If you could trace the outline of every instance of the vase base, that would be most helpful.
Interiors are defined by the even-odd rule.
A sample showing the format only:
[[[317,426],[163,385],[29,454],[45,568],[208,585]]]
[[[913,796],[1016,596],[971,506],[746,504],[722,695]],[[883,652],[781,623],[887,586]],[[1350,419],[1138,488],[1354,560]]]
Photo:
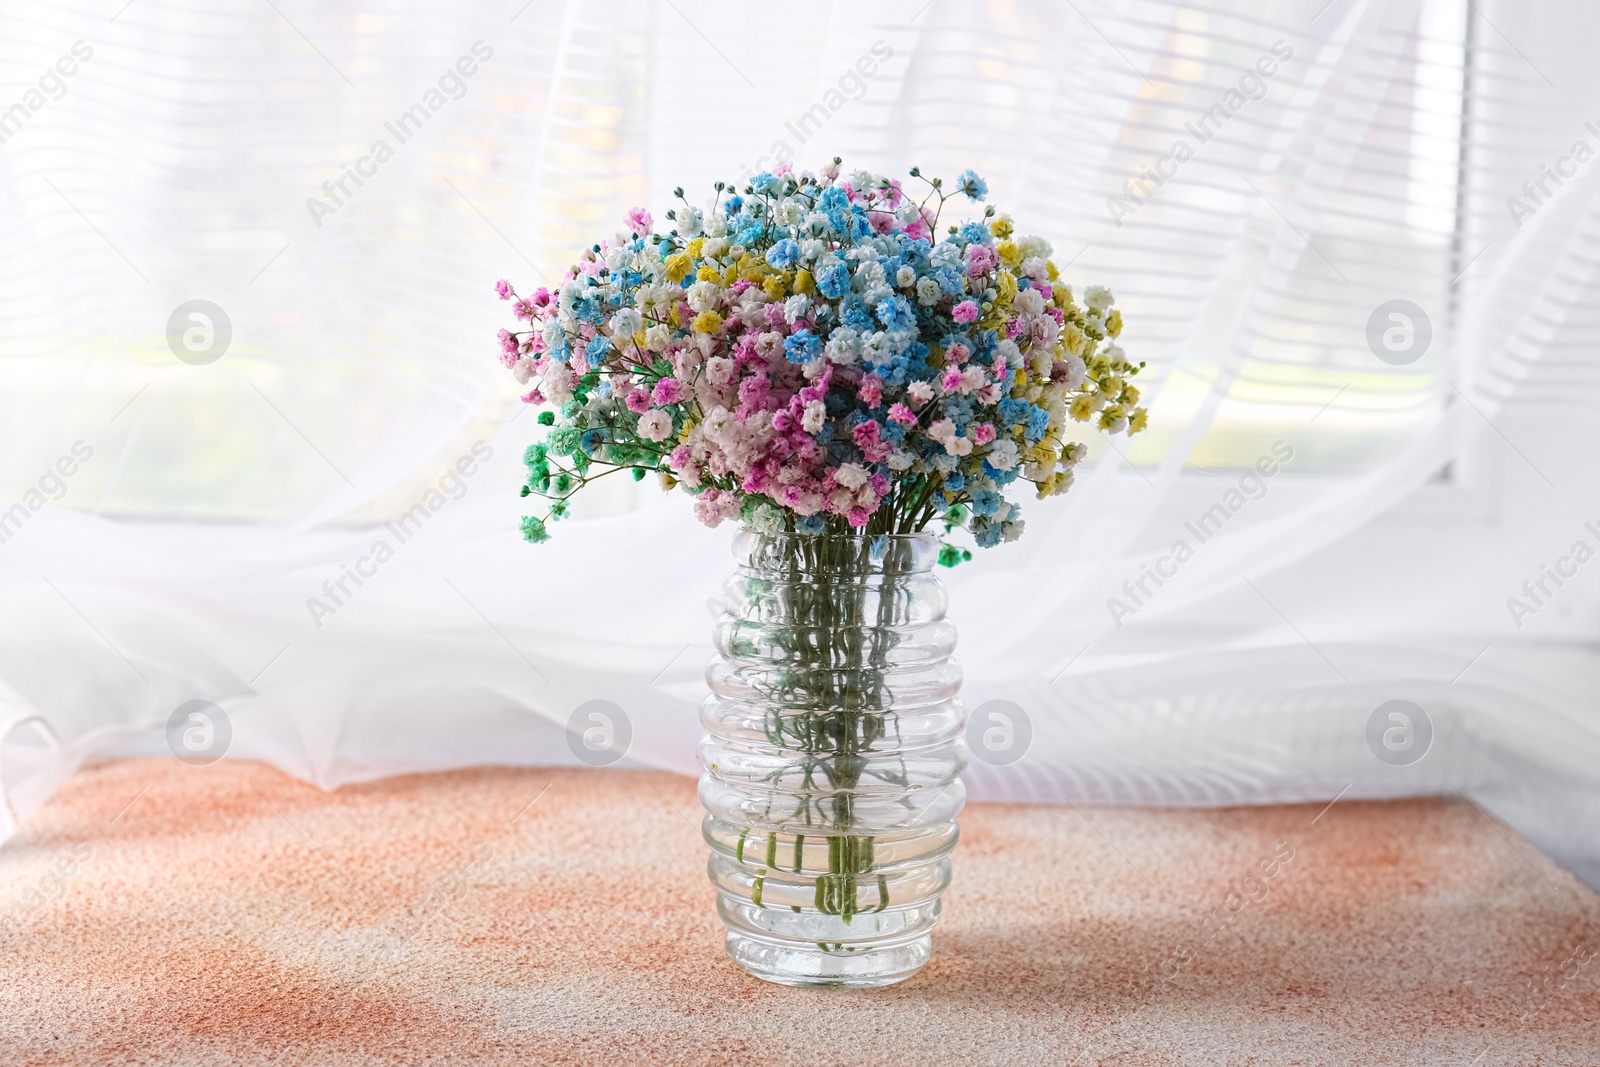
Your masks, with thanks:
[[[756,937],[729,930],[726,939],[726,950],[730,958],[747,972],[762,980],[782,985],[863,988],[891,985],[909,978],[928,962],[932,951],[931,937],[926,935],[885,945],[825,946],[821,944],[805,945]]]

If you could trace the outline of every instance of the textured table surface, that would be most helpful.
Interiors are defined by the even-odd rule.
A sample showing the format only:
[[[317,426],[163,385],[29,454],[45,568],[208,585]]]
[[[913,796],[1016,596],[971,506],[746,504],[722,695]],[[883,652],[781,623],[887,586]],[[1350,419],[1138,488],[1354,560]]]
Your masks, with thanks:
[[[464,1063],[1177,1064],[1600,1064],[1600,899],[1467,801],[1434,800],[1214,810],[1148,810],[976,804],[969,807],[933,963],[906,984],[881,991],[797,990],[759,984],[725,960],[707,883],[693,782],[667,773],[490,769],[393,779],[325,793],[258,764],[137,760],[98,764],[77,774],[0,852],[0,1061],[6,1064],[199,1063],[233,1064]]]

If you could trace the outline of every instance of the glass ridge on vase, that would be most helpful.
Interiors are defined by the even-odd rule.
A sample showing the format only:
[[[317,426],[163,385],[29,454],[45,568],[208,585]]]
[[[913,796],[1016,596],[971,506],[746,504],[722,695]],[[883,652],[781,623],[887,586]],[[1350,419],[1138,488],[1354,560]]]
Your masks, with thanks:
[[[959,669],[951,660],[956,638],[943,587],[933,571],[940,545],[932,533],[869,538],[743,531],[734,542],[738,571],[725,587],[715,626],[716,654],[707,671],[712,694],[703,705],[700,796],[706,811],[702,833],[712,849],[708,865],[731,959],[758,978],[789,985],[880,986],[907,979],[929,960],[966,791],[958,777],[966,762]]]

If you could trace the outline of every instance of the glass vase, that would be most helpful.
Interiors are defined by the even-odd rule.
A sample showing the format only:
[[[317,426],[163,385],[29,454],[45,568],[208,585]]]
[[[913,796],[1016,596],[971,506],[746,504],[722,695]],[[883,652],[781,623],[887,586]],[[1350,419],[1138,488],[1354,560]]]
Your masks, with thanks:
[[[707,671],[712,694],[702,708],[703,834],[711,849],[708,867],[731,959],[758,978],[789,985],[880,986],[906,979],[927,962],[958,835],[956,817],[963,805],[964,717],[957,695],[962,673],[950,659],[956,639],[942,585],[933,571],[940,545],[930,533],[866,538],[743,532],[736,539],[737,574],[726,585],[715,628],[716,654]]]

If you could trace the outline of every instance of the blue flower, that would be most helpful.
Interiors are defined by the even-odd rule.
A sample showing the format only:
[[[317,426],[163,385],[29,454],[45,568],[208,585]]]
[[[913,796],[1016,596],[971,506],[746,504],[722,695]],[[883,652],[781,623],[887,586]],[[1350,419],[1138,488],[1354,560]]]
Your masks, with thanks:
[[[860,297],[852,294],[841,303],[840,308],[841,317],[845,325],[855,330],[864,332],[871,331],[874,327],[873,319],[864,302]]]
[[[1009,431],[1013,427],[1029,417],[1032,406],[1026,401],[1014,398],[1006,397],[1001,400],[998,405],[998,412],[1004,428]]]
[[[822,347],[820,337],[808,330],[801,329],[792,334],[784,340],[785,353],[789,362],[796,364],[809,364],[821,356]]]
[[[819,535],[825,533],[827,529],[827,521],[821,513],[798,518],[795,523],[795,528],[798,533],[806,535]]]
[[[735,243],[748,247],[760,241],[766,235],[766,225],[761,222],[755,222],[741,230],[737,235]]]
[[[944,480],[944,487],[946,491],[955,492],[962,490],[965,486],[965,478],[958,470],[946,476]]]
[[[991,235],[988,229],[983,224],[976,222],[968,222],[961,227],[960,232],[961,239],[968,244],[990,244]]]
[[[1003,500],[1001,494],[993,490],[980,489],[974,491],[972,495],[972,504],[974,512],[980,516],[991,516],[997,512]],[[948,477],[946,482],[948,486]]]
[[[790,238],[784,238],[772,246],[766,254],[766,260],[772,266],[779,269],[787,269],[793,266],[799,259],[800,251],[798,243]]]
[[[581,440],[581,448],[585,454],[593,456],[597,447],[605,442],[605,431],[598,429],[590,429],[583,434]]]
[[[844,262],[834,257],[829,257],[821,266],[816,280],[818,287],[822,294],[830,299],[838,299],[848,294],[851,290],[851,281],[848,269]]]
[[[883,559],[886,553],[888,545],[888,535],[884,534],[880,534],[871,541],[869,547],[870,558],[874,560],[879,560]]]
[[[958,176],[958,188],[970,198],[977,201],[983,201],[987,195],[988,189],[986,182],[982,179],[971,169],[966,169]]]
[[[915,314],[910,304],[904,297],[895,296],[886,300],[879,302],[875,310],[878,318],[888,330],[911,330],[916,326]]]
[[[1049,411],[1034,405],[1027,417],[1027,428],[1025,434],[1027,441],[1030,445],[1038,442],[1043,436],[1049,424]]]
[[[725,202],[726,213],[730,216],[738,214],[743,206],[743,198],[737,195],[732,195]]]
[[[997,546],[1001,541],[1003,532],[1002,525],[987,519],[974,519],[972,529],[977,546],[984,548],[991,548]]]
[[[612,345],[611,340],[604,335],[597,335],[588,342],[586,349],[586,354],[591,363],[598,361],[611,351]]]
[[[966,291],[963,277],[954,269],[950,267],[943,267],[935,271],[933,276],[940,286],[942,293],[947,296],[960,296]]]

